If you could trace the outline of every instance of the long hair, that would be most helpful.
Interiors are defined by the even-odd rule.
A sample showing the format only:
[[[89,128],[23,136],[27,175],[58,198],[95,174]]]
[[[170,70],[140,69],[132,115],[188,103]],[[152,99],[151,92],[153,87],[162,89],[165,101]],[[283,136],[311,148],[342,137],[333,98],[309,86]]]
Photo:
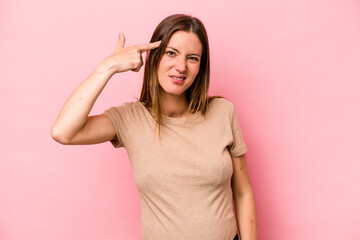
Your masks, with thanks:
[[[152,113],[159,127],[159,138],[160,136],[160,127],[162,124],[162,120],[160,102],[160,86],[157,73],[160,60],[163,55],[171,37],[176,31],[183,31],[195,33],[200,40],[202,47],[202,51],[199,71],[193,83],[185,92],[187,100],[189,104],[188,112],[193,113],[200,111],[204,115],[208,109],[208,105],[212,99],[223,96],[208,96],[210,73],[210,65],[209,46],[207,34],[203,23],[197,18],[182,14],[173,14],[162,20],[156,28],[151,38],[150,42],[161,41],[160,47],[147,52],[142,89],[139,101]]]

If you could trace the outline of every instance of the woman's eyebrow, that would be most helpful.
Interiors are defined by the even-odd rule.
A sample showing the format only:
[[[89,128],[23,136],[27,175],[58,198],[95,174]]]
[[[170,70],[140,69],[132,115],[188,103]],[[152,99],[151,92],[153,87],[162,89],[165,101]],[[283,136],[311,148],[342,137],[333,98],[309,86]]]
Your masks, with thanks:
[[[170,48],[176,52],[180,54],[180,51],[177,49],[173,47],[170,46],[166,48]],[[199,57],[202,57],[198,54],[194,54],[196,53],[192,54],[188,54],[191,55],[195,55]]]

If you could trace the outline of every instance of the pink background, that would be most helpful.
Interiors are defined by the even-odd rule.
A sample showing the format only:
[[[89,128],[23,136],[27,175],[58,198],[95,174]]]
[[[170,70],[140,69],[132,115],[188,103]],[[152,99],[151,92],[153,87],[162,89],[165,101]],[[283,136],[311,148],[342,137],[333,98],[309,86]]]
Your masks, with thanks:
[[[259,239],[273,240],[360,239],[360,159],[359,128],[360,118],[359,96],[360,84],[360,2],[347,0],[249,1],[202,1],[186,0],[173,2],[168,0],[143,1],[48,1],[44,0],[28,1],[0,1],[0,102],[1,106],[0,143],[0,240],[84,239],[91,240],[140,239],[140,206],[130,164],[125,149],[114,149],[110,143],[84,146],[64,146],[51,139],[50,128],[67,97],[115,47],[119,30],[125,33],[127,46],[148,42],[155,27],[165,17],[174,13],[187,13],[200,18],[206,26],[210,40],[211,60],[211,82],[210,95],[224,95],[234,103],[248,149],[247,160],[258,212]],[[96,103],[91,114],[99,114],[108,108],[139,97],[141,88],[143,70],[139,73],[130,72],[113,76]]]

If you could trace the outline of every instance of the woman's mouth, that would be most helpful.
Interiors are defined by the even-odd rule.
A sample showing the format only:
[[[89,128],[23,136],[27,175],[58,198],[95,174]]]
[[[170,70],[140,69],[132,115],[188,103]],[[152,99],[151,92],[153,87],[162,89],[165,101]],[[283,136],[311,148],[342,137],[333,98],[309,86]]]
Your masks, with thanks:
[[[170,75],[170,77],[175,84],[180,85],[184,83],[186,78],[185,76],[180,76]]]

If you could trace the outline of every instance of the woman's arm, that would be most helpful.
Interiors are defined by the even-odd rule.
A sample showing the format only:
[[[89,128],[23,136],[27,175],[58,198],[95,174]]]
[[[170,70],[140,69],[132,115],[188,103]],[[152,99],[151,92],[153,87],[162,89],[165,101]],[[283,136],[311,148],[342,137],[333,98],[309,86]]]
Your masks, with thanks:
[[[88,116],[96,100],[109,80],[115,73],[124,72],[130,70],[138,72],[143,64],[141,53],[159,47],[159,42],[145,44],[136,46],[124,47],[125,42],[125,38],[122,33],[119,37],[118,42],[114,51],[109,57],[105,58],[87,78],[71,93],[61,110],[51,129],[51,136],[57,141],[63,144],[89,144],[102,142],[110,140],[115,136],[115,131],[110,120],[104,115]]]
[[[257,220],[255,202],[253,193],[248,173],[245,154],[237,157],[232,158],[233,168],[233,175],[231,180],[231,184],[234,198],[236,213],[236,217],[238,224],[239,231],[241,240],[257,240]]]
[[[105,122],[107,120],[102,116],[89,118],[88,116],[96,100],[113,74],[111,70],[111,66],[107,62],[102,62],[71,94],[63,106],[58,116],[51,129],[51,134],[54,140],[63,144],[74,144],[73,142],[75,139],[77,144],[87,143],[86,138],[91,138],[89,133],[98,129],[97,134],[92,134],[92,138],[97,138],[95,140],[102,136],[104,137],[104,141],[115,136],[115,131],[111,125],[111,121]],[[88,120],[93,123],[91,128],[85,125]],[[82,129],[89,130],[80,133]],[[101,124],[102,128],[97,127]],[[107,138],[103,135],[109,136]],[[77,137],[78,133],[80,137]]]

